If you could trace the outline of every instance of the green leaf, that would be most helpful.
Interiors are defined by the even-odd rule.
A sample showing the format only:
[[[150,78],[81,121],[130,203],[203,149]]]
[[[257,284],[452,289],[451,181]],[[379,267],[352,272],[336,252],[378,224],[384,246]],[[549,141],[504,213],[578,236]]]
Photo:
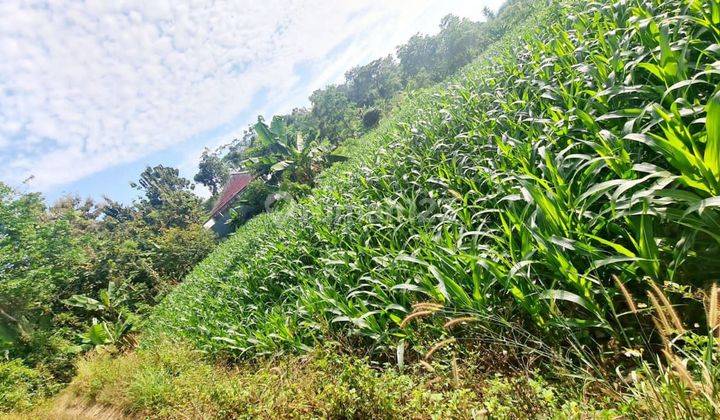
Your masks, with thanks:
[[[66,299],[64,303],[69,306],[82,308],[87,310],[92,311],[104,310],[105,308],[99,301],[84,295],[74,295],[67,300]]]
[[[275,141],[272,133],[267,125],[263,121],[259,121],[253,125],[254,130],[257,136],[261,143],[266,146],[271,144]]]
[[[562,300],[576,304],[584,308],[589,311],[598,318],[602,318],[603,312],[597,305],[589,300],[569,291],[553,289],[549,289],[540,293],[538,297],[539,300]]]
[[[286,169],[291,165],[293,164],[293,161],[285,160],[279,162],[272,165],[270,169],[273,173],[282,171]]]
[[[331,163],[341,162],[349,160],[348,159],[348,157],[340,155],[334,154],[329,154],[326,156],[326,160]]]
[[[704,155],[704,161],[706,165],[716,176],[720,176],[720,91],[717,91],[710,100],[706,107],[706,118],[707,140]]]
[[[296,150],[299,151],[303,151],[305,147],[305,143],[301,133],[297,133],[296,136]]]
[[[272,118],[270,129],[276,138],[282,139],[286,136],[287,132],[287,127],[283,118],[276,116]]]
[[[96,323],[89,328],[83,337],[86,341],[95,346],[103,345],[108,343],[109,339],[106,329],[103,323]]]
[[[715,196],[717,197],[712,197],[699,201],[692,205],[686,210],[684,214],[687,215],[697,211],[701,216],[705,210],[705,209],[713,207],[720,207],[720,196]]]

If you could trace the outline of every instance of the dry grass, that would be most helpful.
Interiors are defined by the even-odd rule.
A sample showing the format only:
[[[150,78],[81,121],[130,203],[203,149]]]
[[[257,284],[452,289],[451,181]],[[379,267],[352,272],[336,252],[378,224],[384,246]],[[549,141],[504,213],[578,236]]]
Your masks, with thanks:
[[[460,324],[466,324],[471,322],[475,322],[479,321],[479,319],[475,317],[470,316],[468,317],[460,317],[452,319],[446,322],[443,326],[446,330],[450,330],[454,327]]]
[[[55,398],[27,413],[17,413],[4,415],[0,414],[0,419],[5,420],[29,420],[42,419],[65,420],[127,420],[137,418],[143,418],[138,416],[129,416],[123,413],[119,408],[107,405],[88,403],[83,399],[74,395],[70,392],[64,392]]]
[[[446,339],[439,342],[432,346],[425,355],[424,358],[426,360],[430,360],[435,352],[446,346],[455,342],[457,340],[453,337]]]
[[[434,311],[430,311],[426,310],[427,311],[422,311],[414,312],[405,317],[402,321],[400,325],[401,328],[406,328],[412,320],[426,316],[432,315]]]
[[[631,293],[627,289],[617,276],[613,275],[612,277],[616,285],[621,292],[630,311],[634,314],[638,314],[637,306],[633,297]]]

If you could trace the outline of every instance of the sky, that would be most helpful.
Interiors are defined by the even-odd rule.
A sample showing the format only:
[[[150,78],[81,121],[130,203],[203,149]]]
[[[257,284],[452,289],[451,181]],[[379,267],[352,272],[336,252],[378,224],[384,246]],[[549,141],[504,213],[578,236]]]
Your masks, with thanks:
[[[309,105],[307,97],[316,89],[342,81],[345,70],[391,53],[415,33],[437,33],[441,18],[449,13],[481,21],[483,6],[498,10],[501,0],[287,0],[283,1],[153,0],[58,0],[42,1],[0,0],[0,180],[23,192],[40,191],[50,202],[66,194],[131,201],[136,193],[128,186],[146,166],[160,164],[177,167],[191,180],[204,147],[215,147],[238,137],[257,115],[271,116]]]

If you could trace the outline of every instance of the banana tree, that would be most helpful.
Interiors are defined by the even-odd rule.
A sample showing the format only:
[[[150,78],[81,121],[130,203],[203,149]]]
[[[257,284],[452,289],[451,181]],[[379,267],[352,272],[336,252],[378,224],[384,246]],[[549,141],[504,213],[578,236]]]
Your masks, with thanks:
[[[253,127],[257,137],[252,147],[254,156],[247,159],[243,165],[252,169],[257,175],[265,177],[269,182],[276,183],[282,178],[295,182],[313,186],[315,175],[324,167],[332,163],[346,160],[348,158],[333,153],[333,147],[328,144],[321,144],[318,140],[305,141],[300,133],[290,133],[282,117],[274,117],[269,127],[260,117]]]
[[[63,303],[69,306],[83,309],[88,312],[100,315],[100,320],[96,317],[92,317],[92,325],[83,333],[78,334],[81,347],[86,350],[99,346],[114,344],[121,344],[125,342],[129,333],[133,331],[136,323],[136,316],[125,307],[130,297],[127,290],[123,286],[118,287],[115,283],[110,281],[107,289],[99,291],[98,300],[84,295],[74,295]]]

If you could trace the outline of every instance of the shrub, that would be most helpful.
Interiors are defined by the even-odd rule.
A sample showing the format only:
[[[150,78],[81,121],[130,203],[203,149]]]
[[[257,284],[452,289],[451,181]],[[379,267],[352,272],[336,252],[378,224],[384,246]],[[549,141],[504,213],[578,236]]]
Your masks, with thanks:
[[[255,214],[265,210],[267,198],[273,191],[273,187],[269,186],[265,181],[258,179],[251,181],[242,193],[242,202],[250,207]]]
[[[541,413],[550,415],[563,400],[538,375],[487,378],[471,377],[464,384],[483,384],[480,388],[456,384],[444,374],[427,374],[411,368],[403,374],[391,367],[374,365],[366,359],[340,354],[328,347],[313,349],[308,355],[258,361],[254,364],[242,364],[231,369],[206,363],[185,345],[162,340],[150,349],[143,349],[114,358],[107,354],[96,353],[80,363],[77,379],[70,385],[70,390],[86,399],[87,404],[95,403],[111,406],[133,415],[150,415],[163,418],[190,417],[215,418],[259,417],[264,418],[374,418],[385,419],[408,418],[468,418],[486,413],[501,416],[508,414],[522,418]],[[522,394],[508,395],[509,390],[523,390]]]
[[[26,367],[19,359],[0,362],[0,412],[11,411],[19,411],[28,409],[39,400],[49,395],[52,390],[48,384],[49,378],[40,371]]]
[[[367,130],[374,128],[378,124],[381,117],[381,111],[377,108],[374,107],[367,110],[363,115],[362,119],[363,127]]]

